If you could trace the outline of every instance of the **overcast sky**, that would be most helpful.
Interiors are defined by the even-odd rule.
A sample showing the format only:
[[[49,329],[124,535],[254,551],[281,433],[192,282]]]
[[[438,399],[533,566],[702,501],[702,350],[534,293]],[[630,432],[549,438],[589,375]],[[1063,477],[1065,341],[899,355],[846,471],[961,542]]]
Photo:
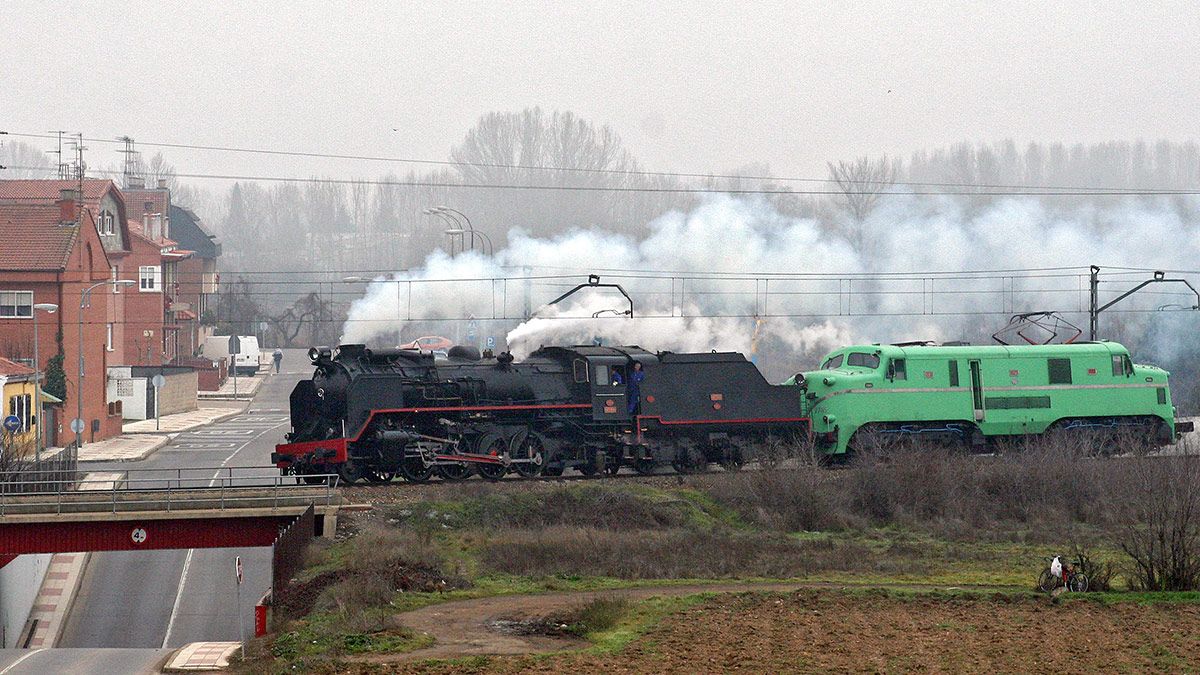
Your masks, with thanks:
[[[1200,93],[1200,6],[1196,3],[933,3],[871,3],[665,2],[421,2],[65,3],[5,0],[0,7],[0,129],[11,131],[81,130],[89,136],[355,153],[442,159],[482,113],[535,106],[567,110],[613,127],[647,168],[684,171],[719,170],[765,161],[777,175],[823,175],[826,159],[910,151],[964,140],[1075,141],[1196,138]],[[346,176],[381,174],[385,167],[167,151],[181,172],[236,171]],[[92,164],[118,164],[115,147],[94,145],[89,154]]]

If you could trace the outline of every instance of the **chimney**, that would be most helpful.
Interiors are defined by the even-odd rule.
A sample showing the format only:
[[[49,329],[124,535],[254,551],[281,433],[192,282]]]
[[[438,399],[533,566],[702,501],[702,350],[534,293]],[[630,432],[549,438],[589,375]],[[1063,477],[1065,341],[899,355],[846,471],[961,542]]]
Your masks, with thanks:
[[[149,239],[154,239],[151,235],[150,226],[150,213],[143,213],[142,224],[142,231],[144,236]]]
[[[159,178],[157,181],[157,189],[167,189],[167,179],[163,178]]]
[[[60,224],[73,224],[77,222],[77,201],[79,198],[79,193],[76,189],[65,188],[60,190],[60,199],[55,203],[59,206]]]

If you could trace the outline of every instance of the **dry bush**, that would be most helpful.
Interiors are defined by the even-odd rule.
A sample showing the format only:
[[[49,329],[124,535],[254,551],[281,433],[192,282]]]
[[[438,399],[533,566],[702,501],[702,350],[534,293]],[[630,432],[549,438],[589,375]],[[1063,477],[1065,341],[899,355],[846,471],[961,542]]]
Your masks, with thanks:
[[[829,570],[870,570],[873,564],[871,551],[860,544],[834,541],[798,541],[782,536],[726,530],[708,531],[677,529],[650,531],[616,531],[558,526],[541,531],[515,531],[506,534],[504,539],[487,542],[483,552],[483,562],[489,569],[514,574],[607,576],[630,579],[703,577],[707,578],[755,576],[785,578]]]
[[[1118,570],[1118,566],[1111,561],[1097,559],[1085,546],[1075,542],[1073,546],[1072,560],[1078,561],[1078,571],[1086,575],[1088,582],[1088,591],[1100,592],[1112,590],[1112,581]]]
[[[746,521],[774,530],[788,532],[844,529],[853,524],[843,509],[836,482],[838,477],[835,473],[820,467],[816,461],[805,461],[794,469],[753,471],[732,475],[720,475],[720,479],[697,483],[712,499],[734,510]]]
[[[585,636],[590,633],[605,631],[615,626],[628,612],[631,606],[631,602],[627,597],[617,596],[600,596],[587,601],[571,610],[563,623],[567,625],[567,631],[580,636]]]
[[[1136,589],[1158,591],[1180,591],[1200,589],[1200,457],[1135,457],[1121,460],[1127,469],[1118,485],[1124,498],[1121,511],[1123,530],[1120,546],[1133,561],[1129,576],[1131,586]]]

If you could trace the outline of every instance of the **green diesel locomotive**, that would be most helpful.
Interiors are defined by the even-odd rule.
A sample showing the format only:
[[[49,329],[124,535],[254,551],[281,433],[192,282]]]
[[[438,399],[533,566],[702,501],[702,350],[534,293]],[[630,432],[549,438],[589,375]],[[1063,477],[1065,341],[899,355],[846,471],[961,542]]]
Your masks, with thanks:
[[[1180,433],[1191,430],[1191,423],[1176,423],[1168,385],[1168,372],[1156,367],[1134,364],[1124,346],[1111,342],[1082,343],[1027,346],[934,346],[919,344],[849,346],[830,353],[817,371],[800,373],[785,383],[805,388],[805,404],[817,449],[837,457],[855,449],[909,439],[977,450],[988,448],[1000,440],[1058,433],[1089,439],[1103,453],[1125,437],[1150,445],[1172,444]]]

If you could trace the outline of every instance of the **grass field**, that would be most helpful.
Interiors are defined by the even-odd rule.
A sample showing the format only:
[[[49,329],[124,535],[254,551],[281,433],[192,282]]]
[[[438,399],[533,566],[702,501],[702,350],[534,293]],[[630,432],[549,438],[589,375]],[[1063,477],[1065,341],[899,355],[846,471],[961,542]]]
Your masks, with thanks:
[[[788,471],[604,481],[407,486],[354,493],[377,503],[375,509],[347,520],[338,541],[314,543],[307,568],[276,605],[273,634],[255,644],[247,671],[388,672],[393,668],[449,672],[518,671],[639,672],[647,669],[682,672],[797,669],[1049,671],[1073,663],[1111,666],[1109,670],[1195,669],[1199,605],[1196,593],[1129,592],[1143,580],[1123,548],[1137,532],[1115,504],[1137,486],[1113,478],[1129,468],[1115,463],[1028,456],[1023,463],[1004,459],[951,461],[932,469],[889,463],[831,472],[802,467]],[[1112,571],[1111,592],[1053,600],[1032,590],[1047,557],[1076,549]],[[785,594],[764,593],[760,582],[786,582],[797,588]],[[488,656],[488,635],[516,631],[495,641],[502,656]],[[450,636],[455,611],[461,636]],[[897,649],[906,634],[913,649]],[[872,620],[883,632],[871,635]]]

